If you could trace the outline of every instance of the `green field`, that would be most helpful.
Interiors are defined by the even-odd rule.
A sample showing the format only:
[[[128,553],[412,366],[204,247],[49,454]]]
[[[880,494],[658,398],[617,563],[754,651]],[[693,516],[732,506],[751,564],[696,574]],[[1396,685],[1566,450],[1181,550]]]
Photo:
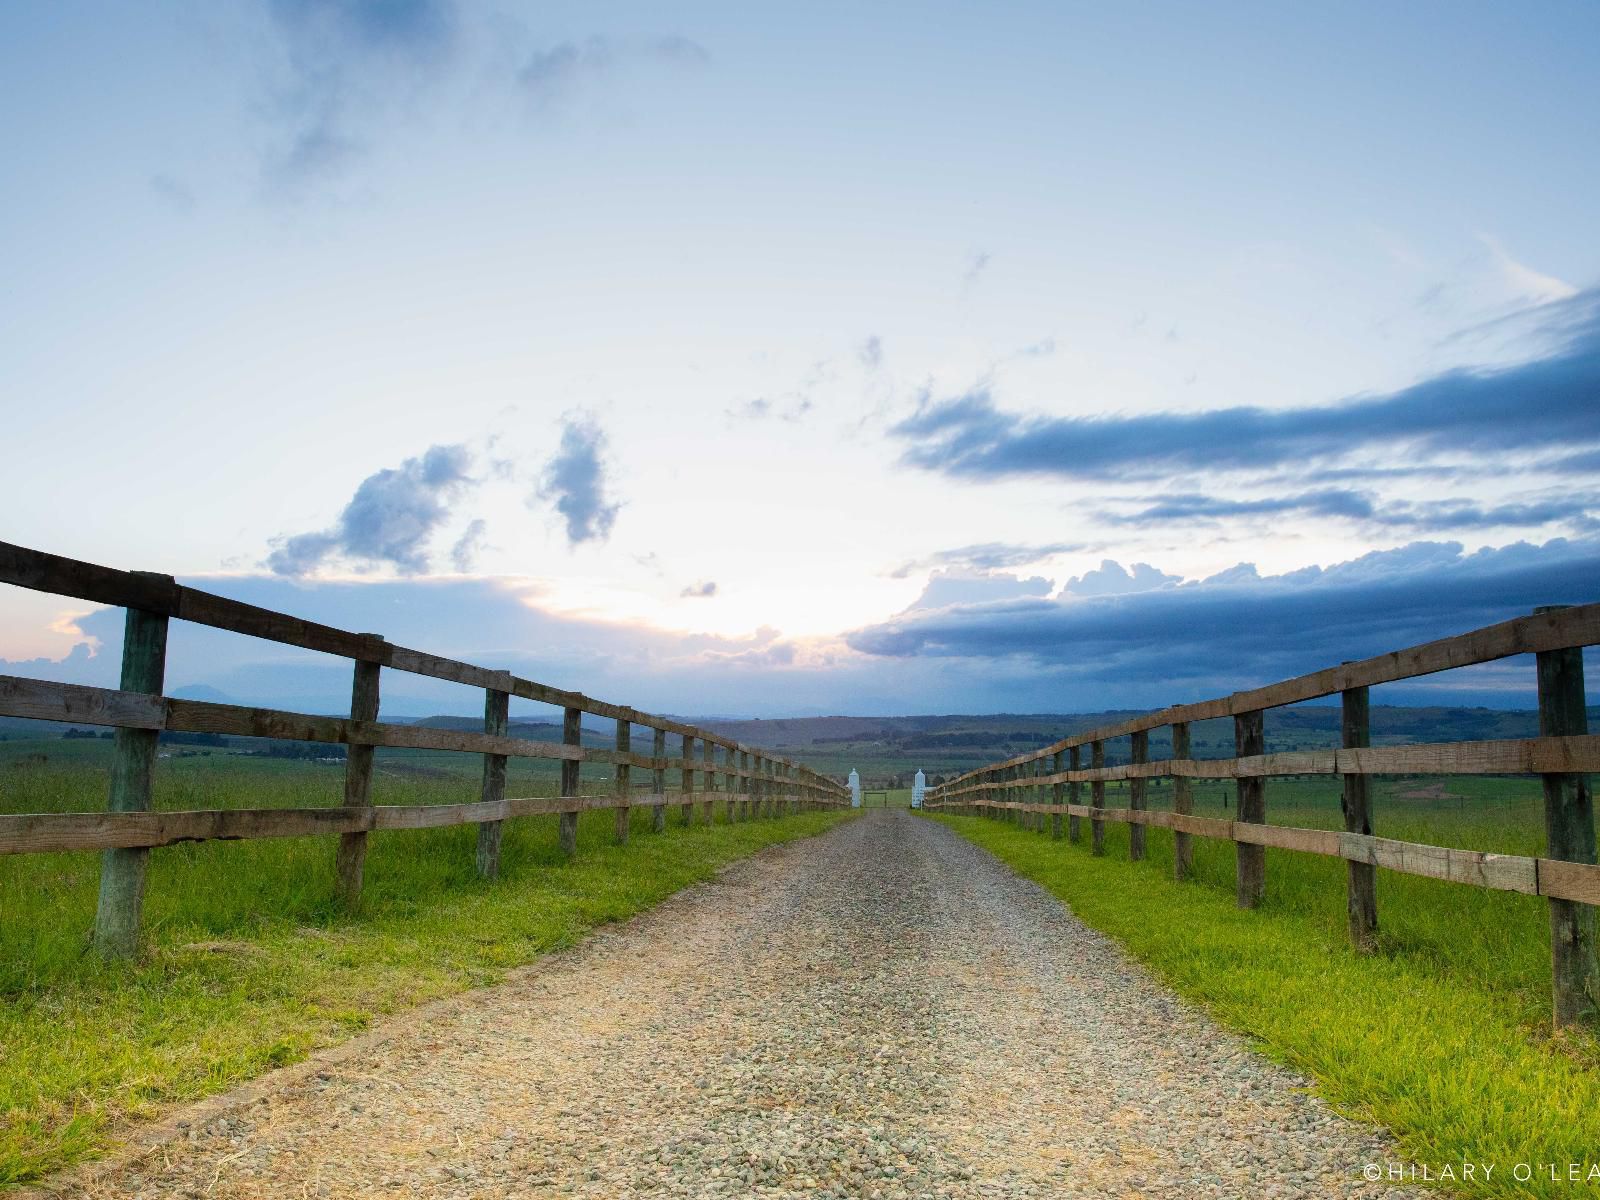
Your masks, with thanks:
[[[1345,866],[1341,860],[1268,849],[1268,900],[1255,912],[1235,908],[1232,843],[1195,837],[1195,879],[1180,885],[1172,880],[1172,834],[1152,827],[1145,862],[1128,862],[1128,826],[1108,821],[1105,858],[1090,855],[1086,820],[1082,845],[1060,842],[1007,821],[939,814],[940,819],[1060,896],[1086,922],[1113,935],[1171,985],[1259,1043],[1267,1053],[1317,1078],[1323,1094],[1344,1111],[1387,1125],[1399,1136],[1406,1159],[1427,1164],[1504,1163],[1496,1179],[1462,1188],[1467,1194],[1493,1196],[1600,1195],[1600,1185],[1511,1180],[1512,1163],[1600,1163],[1600,1043],[1591,1032],[1551,1034],[1549,940],[1546,905],[1540,898],[1379,871],[1379,953],[1361,957],[1350,948],[1345,931]],[[1430,781],[1384,780],[1374,788],[1376,833],[1405,840],[1509,853],[1543,852],[1542,799],[1537,779],[1450,778]],[[1270,820],[1278,824],[1339,829],[1338,784],[1327,780],[1273,780],[1267,790]],[[1232,790],[1209,784],[1197,789],[1196,813],[1223,816]],[[1169,807],[1170,786],[1153,790],[1151,807]],[[1123,789],[1110,787],[1107,807],[1125,805]]]
[[[582,816],[577,859],[565,863],[557,850],[554,816],[508,822],[498,882],[479,881],[474,870],[475,826],[376,834],[371,838],[362,910],[345,916],[331,905],[334,840],[322,838],[178,845],[153,851],[145,914],[148,950],[136,963],[104,964],[89,949],[100,857],[92,852],[0,858],[0,1184],[25,1181],[103,1149],[120,1121],[223,1089],[363,1029],[378,1015],[500,979],[507,970],[574,941],[594,925],[627,917],[763,846],[820,832],[844,817],[836,812],[682,829],[672,809],[665,834],[651,834],[649,809],[638,809],[629,847],[615,847],[610,810]],[[178,758],[176,748],[156,768],[158,809],[336,805],[342,801],[343,765],[250,758],[223,751]],[[0,812],[103,811],[110,742],[15,738],[0,745]],[[376,803],[463,803],[478,797],[476,756],[379,751],[374,780]],[[556,794],[555,765],[511,762],[506,793],[512,796]],[[585,791],[610,792],[610,768],[585,771]]]

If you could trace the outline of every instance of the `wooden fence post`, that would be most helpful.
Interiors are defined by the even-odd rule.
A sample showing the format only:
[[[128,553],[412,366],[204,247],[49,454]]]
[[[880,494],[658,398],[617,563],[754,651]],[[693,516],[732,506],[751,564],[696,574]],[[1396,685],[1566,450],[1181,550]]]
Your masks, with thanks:
[[[1065,788],[1061,782],[1057,781],[1051,785],[1051,803],[1059,808],[1064,802]],[[1062,836],[1062,814],[1058,811],[1052,814],[1051,832],[1053,840],[1060,840]],[[1062,751],[1058,750],[1053,754],[1051,768],[1052,774],[1059,774],[1062,769]]]
[[[1240,908],[1255,908],[1261,903],[1265,892],[1265,846],[1236,841],[1236,901]],[[1247,823],[1266,823],[1265,778],[1260,776],[1240,777],[1237,781],[1237,808],[1235,820]],[[1265,753],[1264,710],[1256,710],[1235,715],[1236,756],[1241,757],[1259,756]]]
[[[1035,771],[1034,776],[1036,781],[1033,790],[1035,804],[1044,805],[1050,803],[1050,787],[1041,780],[1049,774],[1049,763],[1047,758],[1041,757],[1035,760]],[[1042,834],[1046,832],[1048,827],[1047,813],[1041,811],[1035,814],[1035,830]]]
[[[710,739],[701,739],[703,767],[702,775],[702,790],[706,797],[702,804],[704,823],[708,826],[714,824],[715,816],[714,810],[716,785],[715,760],[715,745]]]
[[[577,808],[559,813],[558,840],[561,852],[569,858],[576,854],[579,812]],[[580,793],[581,765],[580,761],[563,759],[561,765],[561,797],[577,797]],[[582,709],[567,706],[563,715],[563,744],[571,746],[580,746]]]
[[[693,824],[693,814],[694,771],[691,765],[692,761],[694,739],[687,735],[682,735],[681,757],[684,764],[681,774],[681,803],[680,808],[681,824],[687,827]]]
[[[724,790],[726,794],[726,821],[732,825],[736,820],[736,808],[737,802],[734,798],[738,791],[736,771],[737,767],[737,752],[731,747],[724,746]]]
[[[1186,832],[1177,831],[1174,835],[1174,877],[1178,880],[1189,879],[1193,869],[1193,848],[1192,835]],[[1173,810],[1175,814],[1190,815],[1193,811],[1192,780],[1186,776],[1175,776],[1173,780]],[[1180,722],[1171,725],[1172,747],[1172,757],[1176,760],[1188,760],[1192,754],[1189,722]]]
[[[1075,814],[1068,814],[1068,839],[1070,843],[1080,844],[1082,835],[1081,818]],[[1068,787],[1068,806],[1080,805],[1081,800],[1081,783],[1076,780],[1070,780]],[[1081,746],[1075,745],[1069,748],[1069,771],[1074,772],[1081,770]]]
[[[1141,861],[1145,857],[1147,828],[1142,824],[1130,824],[1129,833],[1130,861]],[[1149,734],[1147,730],[1140,730],[1131,734],[1131,762],[1135,764],[1146,764],[1149,760]],[[1129,780],[1129,806],[1131,810],[1144,810],[1147,806],[1147,780],[1141,777],[1135,777]]]
[[[1579,901],[1548,899],[1553,971],[1553,1020],[1556,1028],[1594,1017],[1600,1001],[1600,967],[1597,963],[1595,908]],[[1548,858],[1588,864],[1596,863],[1596,837],[1592,797],[1588,775],[1581,773],[1545,773],[1542,778]],[[1582,649],[1575,648],[1541,652],[1536,655],[1540,734],[1545,737],[1586,735],[1587,730]],[[1536,615],[1557,610],[1555,605],[1535,609]]]
[[[618,844],[628,845],[631,829],[631,807],[625,803],[615,810],[615,838]],[[631,788],[631,764],[619,762],[615,767],[615,790],[623,802],[629,800]],[[616,718],[615,749],[620,753],[631,752],[631,721]]]
[[[739,812],[738,819],[747,822],[750,818],[750,809],[749,805],[751,757],[748,751],[741,750],[739,754],[739,774],[738,791],[742,798],[738,801]]]
[[[1375,884],[1376,866],[1347,859],[1347,924],[1352,943],[1359,952],[1370,952],[1375,949],[1377,925]],[[1369,689],[1363,686],[1346,690],[1341,695],[1341,745],[1349,750],[1370,746]],[[1342,778],[1341,805],[1345,831],[1370,836],[1373,828],[1368,777],[1360,773],[1345,773]]]
[[[503,827],[503,820],[479,822],[476,853],[476,869],[480,878],[495,879],[499,873]],[[486,803],[498,803],[505,799],[507,760],[505,755],[483,754],[481,800]],[[509,690],[485,689],[484,733],[491,736],[507,737],[509,726]]]
[[[97,953],[109,958],[133,956],[138,948],[149,855],[149,847],[112,849],[103,851],[94,938]],[[114,755],[108,795],[109,812],[149,811],[152,806],[153,776],[159,740],[159,730],[120,728],[115,730]],[[126,612],[120,683],[121,690],[159,695],[163,692],[168,620],[166,615],[130,608]]]
[[[341,834],[336,855],[336,900],[342,908],[352,910],[358,906],[362,892],[368,833],[364,830]],[[344,808],[372,812],[371,780],[375,749],[372,745],[349,744],[347,748],[347,759],[344,794]],[[351,722],[372,722],[378,719],[380,696],[380,665],[375,661],[356,660],[353,670]],[[362,636],[382,642],[381,635],[367,634]]]
[[[666,781],[666,769],[661,763],[666,758],[667,740],[666,729],[654,727],[653,747],[652,754],[656,761],[652,776],[652,791],[657,800],[652,809],[652,831],[657,833],[664,832],[666,825],[666,807],[665,803]]]
[[[1105,822],[1097,818],[1091,820],[1091,846],[1093,855],[1100,856],[1104,854]],[[1091,782],[1091,808],[1104,810],[1105,804],[1105,784],[1103,780],[1097,779]],[[1105,764],[1104,741],[1097,740],[1091,742],[1091,770],[1101,770]]]
[[[1035,786],[1036,802],[1042,805],[1054,804],[1052,786],[1042,781],[1051,774],[1051,758],[1042,757],[1037,760],[1037,777],[1040,781]],[[1050,815],[1042,811],[1037,816],[1037,829],[1042,835],[1050,830]]]

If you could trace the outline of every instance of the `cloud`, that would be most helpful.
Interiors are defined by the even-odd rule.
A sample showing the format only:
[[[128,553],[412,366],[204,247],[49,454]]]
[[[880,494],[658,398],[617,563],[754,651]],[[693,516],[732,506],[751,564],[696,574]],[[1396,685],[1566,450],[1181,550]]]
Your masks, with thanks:
[[[457,13],[451,0],[269,0],[268,9],[285,51],[287,73],[275,88],[270,109],[280,126],[280,139],[263,163],[263,176],[272,191],[284,195],[337,175],[366,151],[367,139],[351,127],[369,125],[393,99],[426,78],[449,57],[457,39]]]
[[[967,267],[963,275],[962,284],[964,290],[969,290],[976,286],[981,277],[989,265],[992,257],[988,251],[977,251],[970,256]]]
[[[1488,250],[1509,290],[1520,299],[1538,304],[1568,299],[1576,295],[1580,289],[1555,277],[1538,272],[1513,258],[1497,239],[1488,234],[1480,232],[1477,238]]]
[[[452,564],[457,572],[466,573],[471,570],[483,548],[487,522],[481,518],[472,520],[451,548]]]
[[[1134,512],[1102,511],[1096,516],[1109,523],[1138,527],[1211,522],[1238,517],[1280,516],[1290,514],[1347,519],[1374,527],[1435,531],[1530,527],[1566,522],[1585,529],[1593,523],[1592,512],[1600,508],[1600,492],[1566,492],[1537,499],[1486,505],[1467,499],[1382,502],[1369,493],[1339,489],[1327,489],[1287,495],[1251,498],[1215,496],[1197,493],[1170,494],[1147,498]]]
[[[983,604],[1032,596],[1047,596],[1054,587],[1050,580],[1040,577],[1023,578],[1012,574],[953,569],[934,572],[926,584],[923,592],[907,611],[923,609],[939,609],[960,605]]]
[[[871,335],[862,341],[857,348],[857,358],[863,368],[869,371],[876,371],[881,367],[883,360],[883,348],[881,338],[877,335]]]
[[[793,666],[799,658],[798,646],[793,642],[784,641],[776,628],[763,625],[748,635],[735,639],[717,639],[696,650],[695,661],[717,671],[730,666],[748,668],[779,668],[784,670],[786,676],[793,676],[787,669]],[[752,672],[740,672],[748,679]]]
[[[1564,473],[1593,474],[1600,475],[1600,448],[1576,454],[1570,455],[1542,464],[1546,469]]]
[[[183,181],[169,174],[159,173],[150,177],[149,185],[153,193],[169,206],[173,211],[185,215],[192,213],[197,203],[194,193]]]
[[[106,654],[100,653],[102,638],[91,637],[86,641],[75,643],[61,659],[42,657],[25,660],[11,660],[0,658],[0,674],[70,683],[107,687],[117,686],[115,665]],[[116,658],[120,660],[120,640],[119,636]]]
[[[352,580],[231,575],[217,578],[187,577],[182,582],[263,607],[344,629],[375,631],[400,644],[658,712],[687,714],[794,711],[796,691],[777,689],[765,667],[789,676],[800,653],[771,627],[740,636],[697,634],[546,611],[531,588],[504,580],[442,576]],[[202,626],[184,625],[168,646],[168,694],[193,694],[196,687],[216,689],[236,702],[324,714],[349,710],[349,665],[344,661]],[[17,673],[115,688],[124,622],[122,609],[101,609],[81,619],[85,635],[104,643],[98,655],[81,643],[63,658],[0,665],[0,674]],[[384,713],[391,716],[481,713],[482,692],[396,670],[384,676]],[[805,685],[818,704],[836,709],[850,692],[821,671],[807,670]],[[549,719],[560,710],[513,699],[513,715]]]
[[[1105,558],[1099,568],[1069,580],[1062,588],[1063,594],[1077,596],[1123,595],[1151,590],[1180,582],[1182,577],[1165,573],[1146,563],[1135,563],[1131,572],[1114,560]]]
[[[805,395],[790,396],[783,404],[770,398],[762,397],[749,400],[729,408],[725,415],[732,420],[758,421],[774,417],[787,423],[797,423],[809,413],[814,406],[813,401]]]
[[[275,186],[286,192],[318,179],[330,178],[341,173],[365,153],[365,144],[338,131],[330,118],[323,116],[297,132],[288,146],[274,157],[268,167],[268,175]]]
[[[680,593],[680,598],[709,598],[717,595],[718,587],[717,582],[708,580],[696,583],[683,589]]]
[[[1458,542],[1418,542],[1337,564],[1264,577],[1246,563],[1204,581],[1117,595],[1071,595],[908,612],[846,635],[850,648],[886,659],[928,658],[988,661],[1003,659],[1020,671],[1046,672],[1062,686],[1119,685],[1155,704],[1219,693],[1385,652],[1526,613],[1541,604],[1594,602],[1600,573],[1600,537],[1518,544],[1466,553]]]
[[[600,77],[630,63],[655,63],[683,68],[700,68],[710,63],[710,54],[704,47],[688,38],[673,33],[626,37],[593,35],[580,41],[568,41],[531,54],[517,74],[517,81],[534,105],[541,108],[553,106],[587,81]]]
[[[464,445],[435,445],[418,457],[405,459],[399,467],[383,469],[364,479],[332,528],[278,539],[265,564],[276,574],[303,577],[336,556],[370,566],[390,566],[404,574],[417,574],[429,570],[428,542],[448,518],[450,503],[475,482],[469,474],[473,458]]]
[[[1568,522],[1586,529],[1594,519],[1589,515],[1600,507],[1600,493],[1561,493],[1539,499],[1488,504],[1462,499],[1381,502],[1366,492],[1334,489],[1262,498],[1233,498],[1197,493],[1177,493],[1143,499],[1139,508],[1130,512],[1099,512],[1098,517],[1115,525],[1175,525],[1212,522],[1231,517],[1280,517],[1287,514],[1345,518],[1368,525],[1401,530],[1485,530]]]
[[[592,417],[580,414],[565,418],[559,451],[545,466],[537,491],[529,502],[531,508],[538,501],[551,502],[564,519],[569,545],[608,540],[621,505],[608,499],[608,471],[604,456],[607,444],[606,436]]]
[[[891,572],[891,578],[904,578],[921,569],[946,566],[967,567],[986,571],[1027,565],[1055,555],[1088,550],[1089,546],[1083,543],[1069,543],[1021,544],[991,542],[975,544],[939,551],[921,558],[909,560]]]
[[[1009,356],[1014,359],[1047,357],[1055,353],[1057,349],[1057,340],[1053,337],[1046,337],[1035,342],[1022,346]]]
[[[1283,410],[1243,407],[1184,413],[1083,417],[1027,416],[999,409],[986,385],[939,401],[925,392],[916,411],[890,428],[891,435],[906,443],[903,463],[957,477],[982,480],[1027,476],[1067,479],[1154,478],[1185,471],[1270,470],[1322,465],[1359,454],[1406,452],[1411,459],[1457,455],[1499,459],[1518,452],[1574,452],[1600,445],[1600,290],[1590,290],[1548,308],[1548,321],[1572,332],[1549,356],[1509,367],[1453,370],[1393,394]]]
[[[1116,596],[1050,598],[1038,595],[907,612],[849,635],[849,641],[786,639],[770,628],[742,636],[695,634],[547,611],[532,588],[502,580],[448,576],[304,580],[264,575],[184,578],[184,583],[344,629],[379,631],[395,642],[661,713],[795,715],[810,713],[1080,712],[1149,707],[1217,695],[1526,613],[1537,604],[1593,601],[1600,572],[1600,537],[1463,554],[1459,544],[1419,542],[1338,565],[1263,578],[1245,563],[1203,582]],[[237,702],[312,712],[338,712],[349,707],[348,663],[186,623],[168,648],[169,693],[199,685],[217,689]],[[1532,663],[1522,658],[1497,669],[1474,669],[1386,687],[1376,702],[1463,703],[1529,708],[1534,701]],[[77,620],[84,637],[103,644],[98,655],[77,647],[64,659],[0,665],[0,671],[115,688],[124,622],[122,610],[107,607]],[[481,691],[394,671],[385,675],[384,711],[393,717],[481,711]],[[554,710],[518,700],[512,714],[549,719]]]

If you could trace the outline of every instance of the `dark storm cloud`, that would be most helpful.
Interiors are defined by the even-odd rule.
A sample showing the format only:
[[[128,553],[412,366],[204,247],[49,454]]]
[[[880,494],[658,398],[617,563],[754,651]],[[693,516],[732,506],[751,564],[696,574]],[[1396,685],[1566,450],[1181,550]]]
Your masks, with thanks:
[[[1585,529],[1592,523],[1591,513],[1600,508],[1600,495],[1590,492],[1562,494],[1529,501],[1483,504],[1463,498],[1420,502],[1403,501],[1383,502],[1368,493],[1342,489],[1326,489],[1281,496],[1237,498],[1196,493],[1170,494],[1147,498],[1131,511],[1103,511],[1096,515],[1106,522],[1127,526],[1146,527],[1217,521],[1228,518],[1297,515],[1343,518],[1376,526],[1399,529],[1442,531],[1538,526],[1570,521]]]
[[[999,408],[986,386],[940,400],[925,394],[917,410],[890,429],[904,444],[903,463],[956,477],[980,480],[1025,476],[1077,479],[1151,478],[1178,472],[1263,471],[1324,465],[1344,457],[1404,447],[1418,459],[1442,456],[1501,458],[1512,452],[1577,454],[1600,447],[1600,291],[1591,290],[1549,307],[1548,326],[1562,330],[1563,340],[1549,356],[1510,367],[1453,370],[1389,395],[1283,410],[1243,406],[1202,412],[1080,417],[1027,416]]]
[[[1247,563],[1198,584],[1158,587],[1130,594],[1082,597],[1036,598],[908,612],[847,634],[848,645],[862,653],[888,658],[1020,659],[1041,667],[1068,667],[1081,679],[1103,678],[1129,684],[1199,678],[1262,682],[1436,638],[1526,613],[1537,605],[1600,601],[1600,537],[1463,552],[1460,543],[1419,542],[1324,569],[1316,567],[1264,579]]]

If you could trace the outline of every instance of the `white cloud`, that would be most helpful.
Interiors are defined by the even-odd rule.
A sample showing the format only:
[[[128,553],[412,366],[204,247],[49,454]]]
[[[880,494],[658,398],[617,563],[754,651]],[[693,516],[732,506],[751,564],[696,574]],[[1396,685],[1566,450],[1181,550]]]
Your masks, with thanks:
[[[1479,231],[1477,237],[1490,253],[1505,284],[1518,299],[1538,303],[1547,303],[1571,298],[1580,291],[1577,287],[1552,275],[1545,274],[1515,259],[1496,237]]]

